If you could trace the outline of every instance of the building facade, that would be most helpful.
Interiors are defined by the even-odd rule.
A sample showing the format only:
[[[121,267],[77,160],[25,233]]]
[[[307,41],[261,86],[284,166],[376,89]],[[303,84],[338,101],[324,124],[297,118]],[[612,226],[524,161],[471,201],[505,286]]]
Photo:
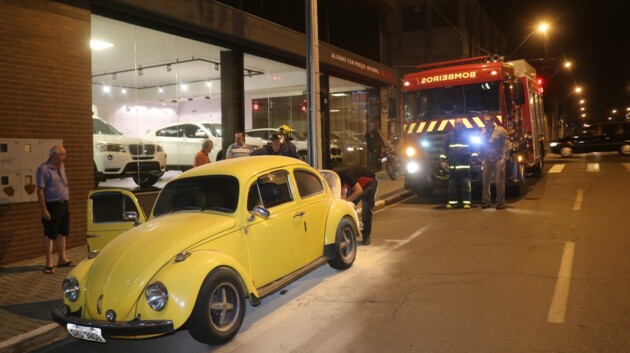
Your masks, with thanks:
[[[15,172],[8,167],[14,145],[20,150],[37,150],[43,164],[46,152],[54,141],[62,142],[68,153],[66,166],[70,190],[71,233],[67,246],[72,247],[85,244],[87,194],[94,188],[95,166],[91,116],[98,116],[128,137],[149,138],[151,132],[169,124],[194,121],[221,124],[224,150],[232,141],[234,131],[258,128],[276,128],[287,123],[297,135],[308,132],[307,105],[306,37],[303,33],[247,12],[233,4],[202,0],[52,1],[30,0],[1,0],[0,25],[3,35],[0,92],[0,147],[0,167],[2,190],[34,189],[34,167]],[[380,62],[326,42],[319,41],[321,111],[323,156],[332,145],[343,149],[343,164],[378,168],[376,157],[365,149],[364,134],[371,129],[387,129],[388,103],[396,93],[397,71]],[[42,227],[35,195],[32,191],[19,199],[12,191],[6,191],[0,203],[0,264],[42,255]],[[370,34],[376,48],[363,51],[370,57],[379,52],[379,35]],[[365,13],[377,18],[382,2],[373,2],[380,7],[372,7]],[[334,26],[327,25],[328,40],[334,37]],[[338,19],[328,18],[333,24]]]

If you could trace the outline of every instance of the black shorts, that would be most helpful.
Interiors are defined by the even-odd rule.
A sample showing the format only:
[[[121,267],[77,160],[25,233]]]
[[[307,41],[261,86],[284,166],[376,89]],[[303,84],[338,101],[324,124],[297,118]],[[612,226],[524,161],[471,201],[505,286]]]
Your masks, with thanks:
[[[50,220],[41,219],[44,227],[44,235],[53,240],[59,235],[65,236],[69,235],[69,227],[70,215],[67,201],[58,201],[56,202],[47,202],[46,206],[51,218]]]

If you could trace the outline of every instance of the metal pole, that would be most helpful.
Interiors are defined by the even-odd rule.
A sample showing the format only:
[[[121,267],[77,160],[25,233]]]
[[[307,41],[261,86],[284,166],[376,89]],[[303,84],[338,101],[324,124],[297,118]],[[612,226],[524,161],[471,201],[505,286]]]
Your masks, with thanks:
[[[323,169],[322,157],[320,151],[322,151],[321,122],[320,83],[319,78],[319,51],[318,28],[317,5],[317,0],[305,0],[306,16],[306,35],[307,49],[306,47],[307,59],[306,63],[307,71],[307,111],[308,133],[308,154],[310,165],[317,169]]]

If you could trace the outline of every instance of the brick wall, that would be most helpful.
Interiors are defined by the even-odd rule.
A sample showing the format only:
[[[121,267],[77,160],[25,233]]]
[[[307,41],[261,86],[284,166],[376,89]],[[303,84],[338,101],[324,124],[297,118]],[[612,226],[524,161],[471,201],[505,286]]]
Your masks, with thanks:
[[[89,47],[90,31],[90,12],[86,7],[82,8],[47,0],[0,0],[0,124],[0,138],[62,139],[68,154],[66,167],[70,190],[71,233],[67,240],[69,248],[85,244],[87,194],[93,185],[92,131],[91,112],[91,52]],[[43,235],[38,202],[0,205],[0,265],[23,259],[41,256],[44,265],[42,241]]]

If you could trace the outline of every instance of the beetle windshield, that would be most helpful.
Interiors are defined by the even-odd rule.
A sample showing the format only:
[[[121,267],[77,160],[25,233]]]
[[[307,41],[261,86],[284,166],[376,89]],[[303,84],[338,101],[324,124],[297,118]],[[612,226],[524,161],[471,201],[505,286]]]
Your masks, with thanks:
[[[231,176],[223,175],[217,175],[215,176],[204,176],[175,180],[167,184],[161,192],[156,202],[153,213],[155,217],[165,214],[182,211],[216,211],[226,213],[233,213],[237,208],[239,193],[239,184],[237,179]]]

